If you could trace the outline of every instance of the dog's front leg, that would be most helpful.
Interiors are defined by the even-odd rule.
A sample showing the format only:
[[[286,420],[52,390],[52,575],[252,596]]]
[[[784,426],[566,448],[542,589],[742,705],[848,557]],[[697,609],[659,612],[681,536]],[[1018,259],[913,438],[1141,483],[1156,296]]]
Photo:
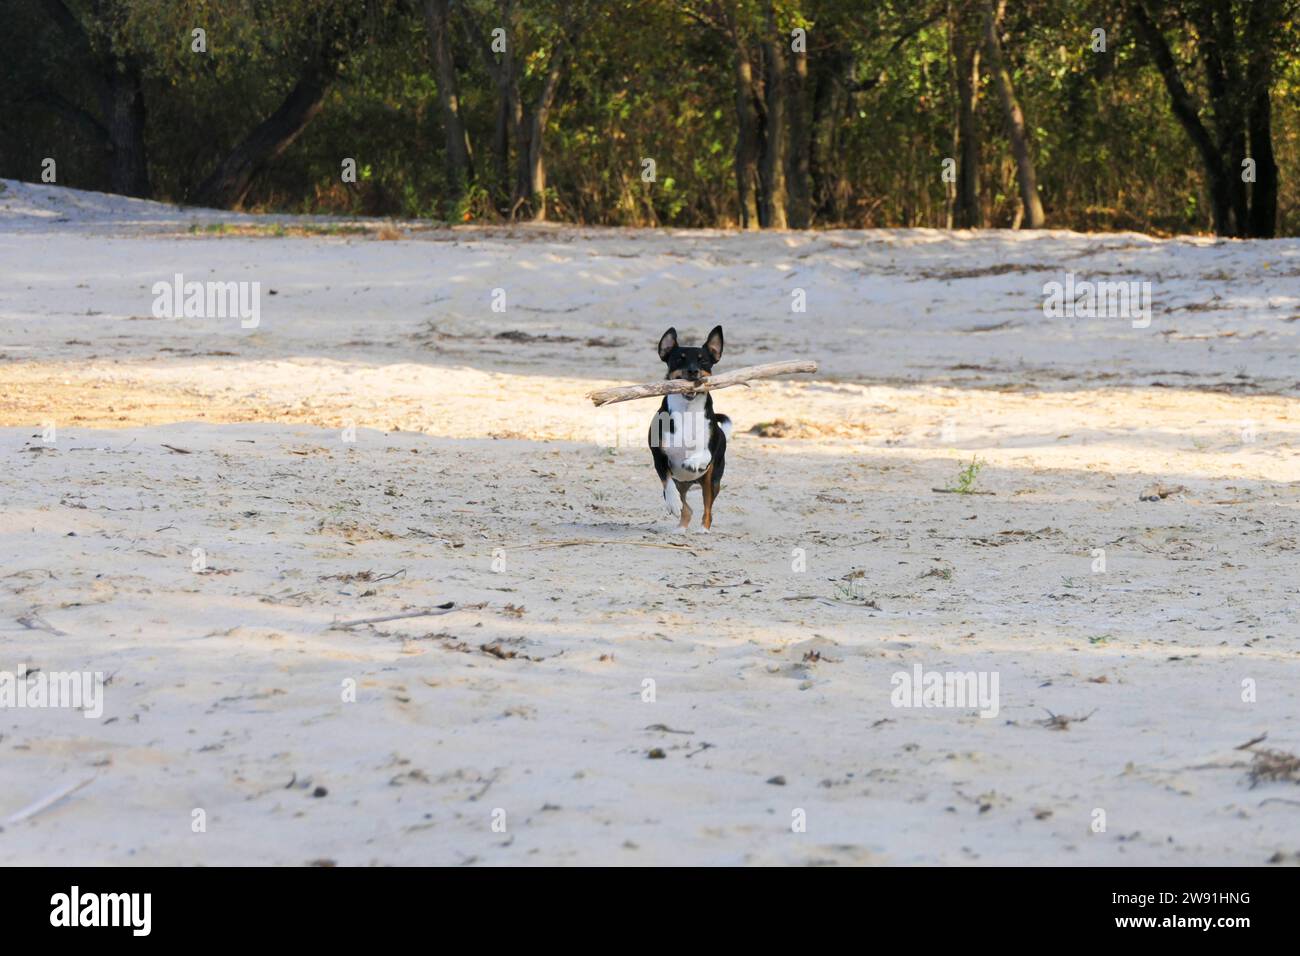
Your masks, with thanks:
[[[675,482],[670,479],[663,479],[663,500],[669,514],[674,517],[680,518],[683,512],[684,502],[676,486]]]
[[[687,495],[690,485],[679,481],[674,481],[680,498],[681,508],[681,515],[679,523],[679,528],[683,530],[687,529],[693,516],[693,512],[687,501]]]
[[[670,514],[679,518],[679,528],[683,529],[687,528],[693,516],[693,512],[686,501],[687,486],[681,484],[670,479],[665,482],[664,498]]]

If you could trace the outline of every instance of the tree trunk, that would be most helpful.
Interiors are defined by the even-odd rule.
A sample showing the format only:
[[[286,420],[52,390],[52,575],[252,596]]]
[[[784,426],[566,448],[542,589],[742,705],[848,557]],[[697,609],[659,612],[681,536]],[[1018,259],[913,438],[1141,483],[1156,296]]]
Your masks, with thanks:
[[[1255,161],[1255,183],[1251,185],[1249,235],[1260,238],[1271,238],[1276,235],[1278,183],[1278,169],[1274,155],[1271,126],[1271,88],[1273,80],[1273,65],[1269,34],[1278,11],[1274,0],[1254,0],[1248,14],[1245,46],[1248,51],[1246,74],[1247,120],[1251,158]]]
[[[1216,151],[1225,170],[1224,182],[1232,215],[1231,235],[1247,236],[1249,227],[1249,204],[1247,186],[1241,175],[1243,162],[1246,157],[1246,140],[1245,118],[1247,104],[1242,101],[1240,77],[1235,64],[1235,40],[1231,9],[1217,2],[1196,4],[1192,11],[1217,136]]]
[[[735,37],[734,83],[737,118],[737,136],[735,154],[735,169],[737,180],[740,224],[743,229],[758,229],[759,225],[757,188],[758,184],[758,121],[753,102],[753,74],[752,65],[741,38]]]
[[[510,186],[510,147],[511,131],[519,126],[519,105],[515,83],[509,63],[498,83],[498,106],[493,138],[494,174],[498,208],[505,209],[509,202],[512,194]]]
[[[99,105],[102,121],[50,89],[40,97],[58,110],[73,118],[106,149],[109,187],[113,193],[146,199],[151,194],[145,137],[146,113],[139,66],[130,55],[110,49],[100,52],[91,41],[91,35],[107,31],[107,21],[124,12],[110,3],[93,5],[87,23],[62,0],[45,0],[44,7],[50,19],[63,34],[73,53],[73,59],[83,66]]]
[[[793,53],[793,67],[790,74],[788,162],[787,173],[789,192],[789,223],[792,228],[807,229],[812,223],[811,200],[811,140],[806,108],[807,88],[807,53]]]
[[[1250,141],[1250,150],[1256,166],[1255,171],[1256,178],[1251,190],[1249,235],[1258,238],[1272,238],[1276,235],[1277,203],[1279,183],[1278,168],[1274,157],[1271,133],[1271,102],[1269,89],[1265,87],[1255,94],[1249,111]]]
[[[542,90],[530,116],[519,124],[526,127],[526,133],[518,140],[520,176],[512,212],[526,202],[530,205],[531,218],[535,221],[544,221],[546,217],[546,178],[543,148],[545,129],[563,73],[569,44],[565,37],[557,41],[551,54],[549,66]]]
[[[131,197],[147,198],[151,195],[145,138],[146,111],[138,68],[131,62],[121,61],[110,68],[106,90],[103,96],[103,109],[109,137],[110,190],[115,193]]]
[[[451,49],[449,27],[449,0],[425,0],[424,8],[427,27],[430,37],[437,78],[438,94],[445,135],[445,148],[447,171],[454,198],[458,199],[463,196],[474,177],[471,148],[460,110],[455,67]]]
[[[1210,195],[1214,229],[1217,235],[1228,236],[1233,235],[1232,208],[1228,178],[1231,172],[1225,169],[1216,145],[1200,120],[1195,104],[1182,81],[1168,44],[1160,30],[1151,19],[1142,0],[1132,0],[1130,10],[1137,30],[1161,74],[1170,97],[1172,111],[1199,152],[1206,175]]]
[[[814,77],[813,110],[810,138],[810,170],[813,208],[816,219],[822,222],[839,222],[841,213],[836,186],[835,138],[837,117],[840,113],[838,99],[841,94],[839,78],[843,71],[842,54],[838,51],[831,51],[817,58],[813,64]]]
[[[760,170],[763,192],[760,220],[763,227],[785,229],[788,225],[786,207],[788,199],[785,175],[788,130],[786,120],[787,83],[783,49],[776,32],[774,12],[770,1],[767,6],[766,38],[763,44],[765,71],[764,93],[765,109],[765,134],[763,138]]]
[[[1006,65],[998,33],[996,18],[990,0],[984,0],[983,6],[986,54],[989,61],[989,70],[1000,97],[1005,115],[1008,134],[1017,168],[1017,175],[1024,218],[1023,228],[1038,229],[1045,225],[1045,216],[1038,192],[1036,176],[1025,119],[1015,95],[1011,77]]]
[[[193,204],[215,208],[233,208],[242,203],[256,174],[285,150],[301,133],[320,110],[333,74],[318,64],[311,67],[299,80],[275,112],[261,123],[231,152],[203,182],[195,192]]]
[[[532,125],[525,113],[522,96],[518,87],[517,77],[512,78],[511,100],[509,107],[511,114],[515,153],[514,178],[511,194],[509,217],[513,220],[523,205],[528,202],[531,192],[530,146]]]
[[[511,204],[523,178],[518,176],[512,183],[510,161],[511,136],[519,137],[522,127],[522,110],[515,71],[513,50],[508,48],[499,61],[470,5],[461,4],[458,20],[463,25],[469,45],[478,47],[484,59],[484,63],[496,86],[498,95],[493,137],[493,181],[492,185],[494,204],[499,211],[507,215],[512,214]],[[507,27],[514,23],[514,0],[497,0],[497,22]]]
[[[957,228],[981,228],[983,224],[980,191],[981,140],[977,114],[979,83],[979,45],[974,35],[967,5],[962,2],[950,6],[950,20],[957,98],[957,186],[954,207],[954,222]]]

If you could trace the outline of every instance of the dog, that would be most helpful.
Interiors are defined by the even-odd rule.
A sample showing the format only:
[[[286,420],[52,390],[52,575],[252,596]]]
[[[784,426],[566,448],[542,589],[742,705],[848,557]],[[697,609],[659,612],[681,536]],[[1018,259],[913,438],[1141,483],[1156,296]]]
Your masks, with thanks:
[[[715,413],[710,391],[666,395],[650,428],[649,443],[655,469],[663,487],[663,501],[669,514],[680,519],[679,528],[687,529],[693,513],[685,499],[690,487],[698,484],[702,490],[703,504],[702,528],[707,533],[711,528],[713,507],[720,489],[725,467],[725,451],[733,426],[728,416]],[[723,354],[724,340],[722,326],[715,326],[700,348],[680,346],[675,328],[669,328],[660,339],[657,349],[659,357],[667,364],[667,380],[706,381]]]

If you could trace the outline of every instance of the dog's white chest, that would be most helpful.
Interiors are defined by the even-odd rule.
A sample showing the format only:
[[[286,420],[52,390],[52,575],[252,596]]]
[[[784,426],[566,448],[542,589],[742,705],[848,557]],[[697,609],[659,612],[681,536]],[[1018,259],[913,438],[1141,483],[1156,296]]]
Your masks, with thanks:
[[[698,395],[688,400],[685,396],[674,394],[666,397],[671,429],[661,429],[663,448],[673,477],[683,482],[698,479],[711,464],[711,455],[709,451],[710,423],[705,412],[707,396]]]

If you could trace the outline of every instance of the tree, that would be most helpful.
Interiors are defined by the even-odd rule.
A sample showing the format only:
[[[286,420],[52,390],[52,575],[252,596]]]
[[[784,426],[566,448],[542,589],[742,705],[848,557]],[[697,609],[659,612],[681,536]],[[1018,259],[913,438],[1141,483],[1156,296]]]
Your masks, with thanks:
[[[51,86],[43,85],[33,96],[72,120],[105,151],[111,191],[132,197],[149,197],[151,193],[145,135],[147,114],[142,89],[143,54],[127,33],[128,5],[114,0],[94,4],[88,12],[77,12],[62,0],[43,0],[50,20],[64,37],[71,60],[76,63],[91,86],[99,108],[99,116]]]
[[[551,50],[542,88],[526,121],[526,134],[520,141],[520,154],[521,176],[512,207],[512,214],[527,202],[530,206],[533,221],[543,221],[546,217],[546,170],[543,151],[545,131],[572,43],[568,37],[562,35],[555,42]]]
[[[1033,225],[1050,197],[1053,223],[1069,228],[1264,236],[1300,230],[1300,0],[599,0],[9,0],[0,37],[0,176],[38,180],[56,170],[59,185],[223,206],[253,205],[292,212],[414,216],[492,215],[623,225],[780,227],[981,226],[994,219]],[[339,176],[345,158],[357,162],[357,179]]]
[[[1022,210],[1022,227],[1037,230],[1045,225],[1045,215],[1038,192],[1037,176],[1031,151],[1026,123],[1006,63],[997,27],[1006,1],[1001,0],[995,12],[991,0],[983,0],[984,42],[990,76],[998,92],[1003,109],[1012,152],[1016,163]]]
[[[221,160],[213,171],[200,183],[192,197],[193,204],[215,208],[234,208],[242,204],[257,173],[287,149],[320,111],[330,84],[336,74],[336,67],[321,57],[307,64],[295,84],[278,108],[258,125]]]
[[[1183,78],[1183,72],[1165,36],[1165,28],[1158,23],[1151,0],[1131,0],[1130,11],[1141,38],[1165,84],[1172,111],[1198,152],[1209,189],[1215,233],[1225,236],[1268,237],[1275,235],[1279,178],[1272,142],[1271,91],[1274,77],[1277,37],[1284,35],[1283,24],[1297,12],[1292,0],[1193,0],[1169,5],[1180,21],[1195,31],[1212,117],[1212,134]],[[1253,167],[1253,184],[1249,183],[1249,168]]]
[[[303,29],[303,35],[287,42],[300,45],[294,84],[274,111],[254,127],[216,166],[194,191],[191,200],[194,204],[219,208],[237,207],[243,202],[256,175],[290,146],[319,113],[330,87],[355,49],[367,37],[367,28],[381,21],[388,5],[382,0],[331,0],[327,3],[311,4],[309,0],[302,0],[308,8],[291,22]]]
[[[762,51],[765,68],[763,88],[764,118],[764,131],[760,173],[763,184],[763,200],[760,216],[761,225],[770,228],[788,228],[787,205],[789,199],[786,176],[789,132],[787,118],[788,93],[784,43],[778,29],[772,0],[766,0],[763,28]]]
[[[472,155],[470,144],[461,112],[455,64],[452,54],[449,20],[449,0],[424,0],[424,12],[436,72],[439,101],[443,125],[447,172],[453,191],[453,197],[459,199],[474,178]]]
[[[498,0],[495,17],[507,45],[504,50],[495,50],[482,25],[482,16],[466,3],[461,5],[459,12],[469,42],[480,51],[483,61],[496,89],[497,99],[492,146],[494,176],[491,185],[497,209],[510,212],[515,191],[511,178],[510,149],[512,137],[520,136],[523,118],[513,51],[509,45],[508,28],[515,20],[514,0]]]
[[[510,138],[514,139],[515,173],[507,213],[512,220],[523,215],[537,222],[547,219],[545,143],[546,131],[573,48],[576,43],[586,11],[581,2],[564,8],[560,5],[538,5],[525,11],[517,8],[512,0],[501,0],[496,12],[500,20],[494,40],[482,26],[482,15],[466,6],[463,11],[470,36],[478,46],[498,91],[498,112],[494,144],[500,187],[504,191],[508,175]],[[531,79],[540,85],[530,102],[520,84]],[[544,61],[544,69],[530,72],[528,66]]]
[[[786,176],[789,193],[787,203],[789,226],[798,229],[808,228],[812,223],[811,180],[812,148],[807,106],[808,90],[808,58],[806,49],[792,51],[789,75],[789,125]]]
[[[734,65],[734,94],[737,124],[735,154],[735,173],[737,185],[740,224],[743,229],[757,229],[761,226],[760,205],[766,204],[760,193],[759,160],[761,135],[759,125],[759,116],[754,94],[755,82],[753,65],[747,45],[733,26],[732,30]]]
[[[954,141],[957,164],[957,177],[953,208],[953,224],[959,228],[980,228],[984,224],[980,199],[981,136],[977,118],[978,98],[980,83],[980,47],[972,0],[950,0],[948,7],[948,28],[956,103],[956,115]]]
[[[764,0],[761,6],[749,0],[714,0],[706,4],[681,3],[684,14],[718,34],[729,51],[736,130],[734,154],[734,171],[741,229],[787,228],[791,216],[806,224],[811,218],[810,202],[813,136],[804,119],[804,94],[808,69],[802,54],[796,54],[792,73],[786,61],[789,37],[783,17],[788,15],[771,0]],[[791,149],[792,139],[798,151]]]

